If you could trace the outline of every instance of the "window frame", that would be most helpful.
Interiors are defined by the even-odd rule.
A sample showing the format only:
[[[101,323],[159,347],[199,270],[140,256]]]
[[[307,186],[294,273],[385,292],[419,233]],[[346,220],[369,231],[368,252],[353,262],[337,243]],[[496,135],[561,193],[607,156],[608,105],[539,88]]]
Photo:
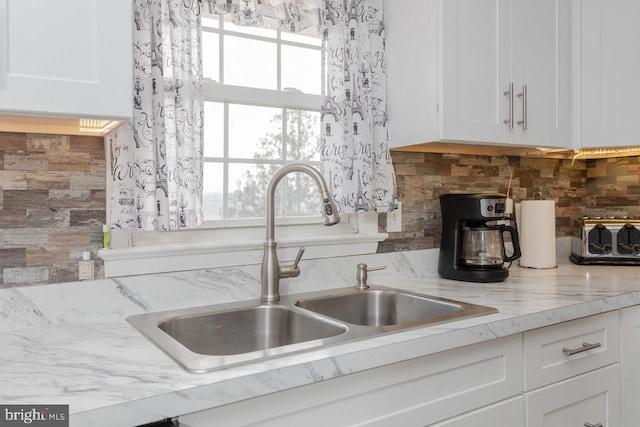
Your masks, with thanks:
[[[278,29],[274,29],[275,35],[271,37],[225,28],[228,24],[223,16],[208,15],[208,22],[216,18],[217,26],[211,26],[203,25],[203,31],[218,34],[218,75],[221,81],[216,81],[210,78],[203,78],[204,101],[222,103],[224,112],[224,148],[222,157],[204,157],[204,163],[217,163],[223,165],[223,211],[228,204],[229,184],[229,164],[287,164],[298,161],[286,159],[286,150],[283,150],[284,159],[264,160],[237,158],[230,157],[228,153],[229,141],[228,127],[229,123],[229,104],[276,108],[287,110],[301,110],[319,112],[323,99],[322,94],[309,94],[297,89],[291,90],[282,89],[282,57],[281,52],[283,46],[291,46],[321,51],[321,44],[317,45],[287,39],[282,37],[283,32]],[[229,36],[272,43],[276,46],[277,58],[276,65],[277,69],[276,90],[225,84],[224,41],[224,36]],[[203,227],[223,227],[230,223],[232,228],[239,220],[225,218],[205,220]],[[285,217],[279,218],[280,224],[299,224],[302,219],[298,218]],[[247,226],[260,225],[264,223],[264,218],[253,218],[243,220]],[[309,216],[306,223],[311,224],[317,223],[321,218],[320,214],[314,216]],[[319,161],[306,162],[317,168],[321,165]],[[286,133],[286,119],[283,113],[283,133]]]

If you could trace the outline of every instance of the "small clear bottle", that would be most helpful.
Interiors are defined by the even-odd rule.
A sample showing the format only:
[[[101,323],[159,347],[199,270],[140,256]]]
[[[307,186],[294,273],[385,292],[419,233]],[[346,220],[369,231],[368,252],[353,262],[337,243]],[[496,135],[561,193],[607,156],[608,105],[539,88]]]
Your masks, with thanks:
[[[91,260],[91,255],[89,251],[84,251],[82,254],[82,260],[79,261],[79,280],[92,280],[94,277],[94,262],[95,261]]]

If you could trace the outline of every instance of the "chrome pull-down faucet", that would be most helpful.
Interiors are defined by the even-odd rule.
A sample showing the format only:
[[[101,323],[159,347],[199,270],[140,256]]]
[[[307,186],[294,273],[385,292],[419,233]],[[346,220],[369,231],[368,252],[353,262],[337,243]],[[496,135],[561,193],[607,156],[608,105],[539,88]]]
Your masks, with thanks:
[[[341,220],[325,181],[321,174],[312,166],[302,163],[292,163],[282,167],[275,172],[268,185],[266,207],[266,235],[264,245],[264,251],[261,274],[262,292],[261,301],[266,302],[279,301],[279,278],[297,277],[300,273],[298,265],[305,248],[301,248],[293,265],[284,267],[280,266],[277,255],[277,244],[275,238],[275,194],[277,185],[283,177],[292,172],[300,172],[305,173],[313,179],[319,190],[322,201],[322,212],[325,225],[335,225]]]

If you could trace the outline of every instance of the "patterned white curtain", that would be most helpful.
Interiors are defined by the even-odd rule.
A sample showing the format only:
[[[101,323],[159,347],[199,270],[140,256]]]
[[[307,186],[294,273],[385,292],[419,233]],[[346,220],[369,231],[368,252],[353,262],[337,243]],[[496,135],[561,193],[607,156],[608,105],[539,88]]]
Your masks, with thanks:
[[[111,159],[111,228],[138,228],[146,230],[167,230],[192,227],[202,224],[203,136],[203,110],[200,5],[199,0],[134,0],[133,121],[120,127],[106,137]]]
[[[325,97],[321,112],[322,128],[321,154],[324,174],[342,213],[375,211],[388,212],[395,209],[396,197],[395,176],[388,145],[386,98],[385,31],[383,17],[383,0],[326,0],[325,28],[323,46],[323,83],[325,87]]]
[[[231,14],[232,22],[237,25],[256,27],[262,27],[264,17],[275,19],[278,23],[278,27],[284,31],[293,32],[298,32],[310,27],[315,27],[319,28],[323,21],[325,0],[202,0],[203,8],[206,13],[223,14]]]

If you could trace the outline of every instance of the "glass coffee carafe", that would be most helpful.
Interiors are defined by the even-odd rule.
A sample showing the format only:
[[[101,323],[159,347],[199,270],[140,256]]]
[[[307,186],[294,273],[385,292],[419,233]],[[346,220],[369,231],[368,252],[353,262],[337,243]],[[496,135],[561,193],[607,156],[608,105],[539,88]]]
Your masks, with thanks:
[[[501,267],[506,262],[512,261],[520,257],[520,250],[517,232],[514,227],[503,225],[490,226],[486,225],[481,225],[470,227],[466,226],[462,229],[463,233],[462,241],[461,262],[469,266],[484,267]],[[513,255],[507,255],[505,248],[504,234],[510,234],[513,250]]]

